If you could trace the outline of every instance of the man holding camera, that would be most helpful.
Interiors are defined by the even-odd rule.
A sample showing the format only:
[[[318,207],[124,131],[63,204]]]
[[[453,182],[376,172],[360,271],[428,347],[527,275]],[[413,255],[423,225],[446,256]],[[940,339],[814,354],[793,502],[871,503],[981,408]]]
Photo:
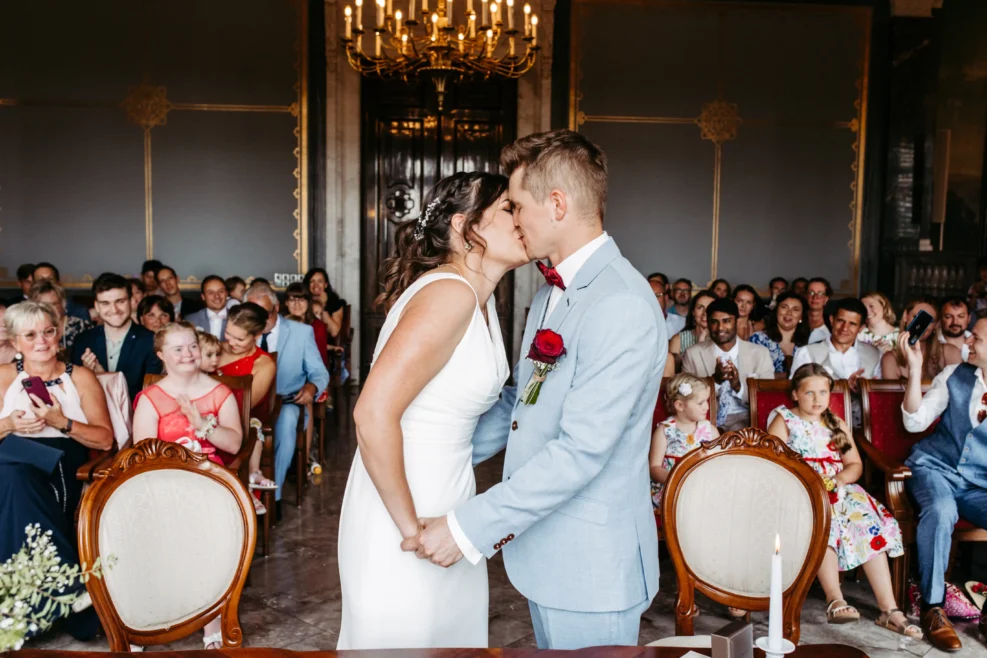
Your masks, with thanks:
[[[917,540],[922,605],[921,624],[926,637],[937,649],[953,652],[963,647],[943,608],[945,596],[945,574],[949,560],[954,526],[961,517],[981,528],[987,528],[987,422],[987,384],[983,375],[987,365],[987,319],[978,319],[968,340],[970,351],[969,362],[946,367],[934,380],[931,388],[923,398],[921,391],[923,357],[919,343],[909,345],[909,332],[903,332],[899,339],[899,348],[907,357],[908,377],[902,412],[905,429],[913,433],[925,431],[934,421],[939,420],[933,434],[916,445],[906,465],[913,471],[907,485],[919,508]],[[980,631],[987,634],[987,617],[981,616]]]

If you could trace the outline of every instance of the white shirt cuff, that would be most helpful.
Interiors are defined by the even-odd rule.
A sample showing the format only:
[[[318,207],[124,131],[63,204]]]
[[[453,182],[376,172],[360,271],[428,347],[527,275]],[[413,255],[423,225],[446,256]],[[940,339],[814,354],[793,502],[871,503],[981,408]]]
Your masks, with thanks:
[[[456,518],[454,511],[450,511],[447,515],[447,522],[451,533],[463,555],[471,564],[475,565],[479,563],[483,556],[475,547],[466,536]]]
[[[917,433],[925,431],[931,423],[925,422],[925,414],[921,406],[916,412],[912,413],[907,412],[902,404],[901,410],[904,428],[910,433]]]

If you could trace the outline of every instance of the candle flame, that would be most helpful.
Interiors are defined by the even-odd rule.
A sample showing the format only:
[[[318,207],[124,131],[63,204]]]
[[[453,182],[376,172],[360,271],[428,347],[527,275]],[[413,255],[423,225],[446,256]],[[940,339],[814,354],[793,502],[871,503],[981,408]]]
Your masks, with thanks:
[[[776,554],[780,553],[780,535],[776,534],[775,548],[775,552]]]
[[[525,4],[523,9],[525,14],[529,14],[531,13],[531,9],[530,4]]]
[[[533,15],[531,18],[531,21],[533,25],[537,25],[538,23],[538,17]]]
[[[465,37],[464,33],[459,33],[458,36],[459,41],[463,41]]]
[[[363,0],[355,0],[355,4],[357,8],[359,8],[363,6]]]
[[[488,39],[492,39],[493,37],[493,31],[492,29],[488,29],[486,33]]]
[[[491,13],[495,14],[498,10],[498,6],[496,2],[492,2],[490,8]]]
[[[395,18],[397,21],[401,21],[402,19],[402,12],[399,10],[398,9],[395,13]]]
[[[344,9],[344,13],[346,17],[350,17],[352,12],[352,11],[351,7],[347,5]]]
[[[433,23],[437,23],[438,19],[439,18],[437,13],[433,13],[432,16],[431,20]]]

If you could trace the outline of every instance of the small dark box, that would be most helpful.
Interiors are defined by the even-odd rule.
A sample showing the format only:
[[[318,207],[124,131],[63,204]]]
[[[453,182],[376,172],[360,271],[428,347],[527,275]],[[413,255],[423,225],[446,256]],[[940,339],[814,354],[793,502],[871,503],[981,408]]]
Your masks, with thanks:
[[[713,633],[711,637],[712,658],[753,658],[753,626],[745,621],[736,621]]]

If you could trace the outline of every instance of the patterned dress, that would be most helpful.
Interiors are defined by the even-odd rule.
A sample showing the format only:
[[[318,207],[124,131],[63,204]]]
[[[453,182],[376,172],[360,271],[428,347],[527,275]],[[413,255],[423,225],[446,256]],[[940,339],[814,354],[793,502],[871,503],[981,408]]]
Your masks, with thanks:
[[[771,339],[764,331],[760,331],[751,335],[749,342],[766,348],[770,354],[775,372],[780,373],[785,372],[785,355],[779,344]]]
[[[865,327],[860,332],[856,341],[866,344],[872,345],[880,350],[882,354],[892,350],[897,343],[898,338],[900,334],[900,329],[896,328],[889,334],[882,336],[876,336],[869,328]]]
[[[667,447],[662,465],[669,470],[684,456],[699,446],[704,441],[709,441],[713,439],[713,426],[709,421],[705,420],[699,422],[694,433],[688,435],[678,428],[674,417],[670,417],[658,425],[663,428],[667,443]],[[651,488],[653,505],[656,510],[661,511],[663,484],[652,481]]]
[[[842,485],[835,491],[829,493],[832,508],[831,525],[828,545],[836,551],[840,571],[852,570],[869,561],[879,553],[886,552],[891,558],[903,555],[902,536],[897,522],[887,509],[856,484]],[[834,477],[844,468],[839,452],[832,443],[832,432],[821,423],[812,423],[801,418],[788,408],[779,407],[776,411],[783,417],[789,432],[788,445],[801,455],[816,472],[825,477]]]

